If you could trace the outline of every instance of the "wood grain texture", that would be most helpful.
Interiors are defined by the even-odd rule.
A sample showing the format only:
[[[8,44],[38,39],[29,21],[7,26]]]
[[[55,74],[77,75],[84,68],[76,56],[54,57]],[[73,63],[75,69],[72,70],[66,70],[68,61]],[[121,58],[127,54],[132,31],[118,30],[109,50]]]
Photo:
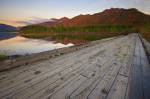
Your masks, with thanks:
[[[10,71],[0,72],[0,99],[60,99],[150,99],[150,94],[149,96],[150,88],[150,68],[148,60],[144,49],[140,39],[139,40],[139,35],[135,34],[129,34],[131,35],[117,37],[114,39],[98,41],[96,45],[89,46],[79,50],[71,53],[65,54],[61,56],[40,62],[34,63],[25,67],[19,67],[14,69]]]

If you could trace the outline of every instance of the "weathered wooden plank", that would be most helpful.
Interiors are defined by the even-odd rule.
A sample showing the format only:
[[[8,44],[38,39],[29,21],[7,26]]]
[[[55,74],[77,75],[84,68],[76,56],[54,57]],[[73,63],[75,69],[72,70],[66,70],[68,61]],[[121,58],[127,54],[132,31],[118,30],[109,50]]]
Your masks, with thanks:
[[[123,64],[121,69],[116,79],[114,84],[111,89],[106,99],[125,99],[126,94],[127,90],[129,77],[129,73],[132,61],[133,51],[134,53],[134,47],[133,49],[134,45],[134,41],[133,40],[131,44],[132,44],[129,49],[127,53],[128,53],[124,62],[124,64]]]
[[[84,77],[88,77],[87,75],[84,75]],[[92,65],[87,67],[92,67]],[[93,70],[93,69],[89,68],[89,69]],[[78,73],[80,74],[84,72]],[[84,70],[85,72],[86,70]],[[94,70],[95,72],[96,70]],[[90,77],[90,76],[89,76]]]
[[[87,64],[88,66],[87,67],[89,67],[88,69],[85,69],[85,70],[81,71],[81,73],[79,72],[80,75],[84,76],[84,77],[89,77],[89,78],[93,76],[96,75],[96,72],[98,68],[100,68],[100,67],[97,67],[97,64],[94,63],[97,63],[97,59],[95,59],[95,62],[94,61],[92,61],[92,64],[89,64],[89,63]],[[87,73],[87,71],[91,70],[91,72]],[[104,59],[103,58],[100,58],[103,59],[104,62],[106,62],[106,61],[104,61],[105,60],[105,58]],[[106,56],[112,59],[114,59],[108,56]],[[100,62],[102,62],[102,60],[99,60]],[[39,93],[36,94],[38,95],[39,98]],[[92,66],[92,64],[96,64]],[[41,95],[42,93],[40,93]],[[99,59],[99,57],[98,58]],[[94,67],[96,67],[94,68]],[[83,71],[85,71],[83,72]],[[84,73],[84,72],[86,72]],[[94,75],[93,74],[94,73]],[[95,56],[95,55],[94,55]],[[91,62],[91,61],[90,61]],[[108,63],[108,62],[107,63]],[[85,68],[85,67],[84,67]],[[31,99],[32,99],[32,98]]]
[[[69,72],[71,73],[62,73],[61,77],[60,75],[58,75],[53,77],[53,78],[45,80],[41,82],[36,84],[29,88],[17,93],[18,94],[12,95],[9,96],[12,98],[14,98],[21,99],[19,98],[24,99],[29,99],[30,96],[35,94],[36,93],[40,90],[44,88],[45,90],[47,86],[48,87],[49,84],[50,86],[54,91],[54,88],[60,87],[58,86],[62,84],[60,83],[63,83],[69,80],[70,79],[74,78],[74,79],[80,75],[78,73],[77,75],[77,70],[74,71]]]
[[[86,86],[89,84],[84,83],[84,84],[80,86],[80,88],[75,91],[70,97],[72,99],[72,98],[75,99],[87,99],[85,98],[89,95],[90,91],[94,89],[94,87],[92,85],[90,89],[89,86],[87,88],[84,86]],[[96,80],[98,81],[95,81],[96,83],[100,80]],[[128,51],[123,51],[126,53]],[[82,89],[85,88],[85,90]],[[127,63],[126,61],[125,63]],[[95,87],[95,84],[94,85]],[[82,92],[82,90],[83,90],[83,91]],[[81,93],[81,94],[80,95],[80,93]],[[93,83],[94,83],[94,82],[93,82]]]
[[[53,80],[51,78],[45,81],[45,84],[43,83],[44,81],[37,85],[33,85],[32,87],[34,87],[34,89],[36,89],[36,90],[33,90],[32,88],[25,89],[23,92],[24,93],[23,95],[27,96],[31,94],[36,92],[36,90],[40,90],[41,89],[41,86],[48,86],[49,85],[49,83],[46,83],[46,82],[51,82]],[[78,74],[80,74],[80,72],[79,71],[81,71],[81,69],[83,69],[83,66],[82,65],[89,65],[86,63],[86,64],[83,64],[78,66],[79,67],[81,68],[80,70],[78,70],[76,73],[78,72]],[[74,68],[77,68],[77,66],[74,66]],[[72,71],[74,71],[73,67],[72,67]],[[70,75],[70,74],[66,74],[66,76]],[[62,77],[61,78],[59,77],[60,80]],[[63,74],[62,72],[61,74]],[[64,79],[65,77],[63,77]],[[40,86],[39,88],[38,86]],[[28,94],[26,94],[28,92]],[[85,67],[84,68],[85,69]],[[82,67],[82,68],[81,67]],[[71,72],[72,73],[72,72]],[[58,79],[58,78],[57,78]],[[20,94],[20,93],[19,94]]]
[[[123,55],[126,55],[126,59],[127,57],[126,62],[123,62],[126,64],[123,64],[121,69],[119,73],[120,75],[129,76],[130,70],[132,64],[131,64],[133,60],[133,56],[135,47],[135,39],[136,39],[134,35],[131,40],[127,46],[128,50],[129,51],[125,54]],[[130,44],[130,45],[129,46],[129,44]]]
[[[45,61],[38,64],[36,63],[36,64],[33,64],[31,66],[30,65],[27,67],[27,69],[25,68],[25,70],[24,69],[21,69],[21,71],[15,69],[15,71],[13,73],[11,73],[12,74],[11,77],[16,78],[17,76],[20,76],[20,75],[16,74],[16,72],[18,72],[21,73],[21,75],[25,75],[30,73],[30,70],[32,72],[34,70],[38,69],[42,67],[42,68],[50,68],[52,66],[54,67],[54,65],[57,65],[57,64],[64,64],[66,62],[71,59],[70,58],[73,56],[70,54],[70,58],[69,57],[63,57],[63,60],[60,59],[59,61],[55,61],[53,62],[53,60],[50,61]],[[10,79],[7,77],[7,79]],[[48,66],[47,64],[49,64]],[[32,69],[31,67],[33,67]],[[3,81],[5,81],[4,79]],[[68,56],[68,55],[65,55]],[[50,65],[53,64],[53,65]],[[15,76],[15,77],[12,77]],[[21,71],[23,71],[21,72]],[[6,78],[6,76],[5,77]],[[78,54],[78,53],[77,53]],[[20,67],[21,68],[21,67]],[[24,71],[25,71],[25,72]]]
[[[15,84],[17,85],[16,82]],[[20,80],[19,78],[18,80]],[[28,77],[28,79],[29,79],[29,78]],[[16,79],[16,81],[17,81],[17,80]],[[25,79],[25,81],[26,81],[26,80]],[[6,82],[6,84],[7,84],[7,83]]]
[[[15,82],[11,83],[11,82],[2,84],[0,84],[4,86],[3,87],[4,88],[6,89],[8,87],[10,86],[5,87],[4,84],[5,85],[8,85],[10,83],[11,85],[12,87],[14,83],[14,88],[16,85],[17,87],[19,83],[25,83],[23,82],[29,79],[33,79],[33,77],[36,78],[34,77],[39,77],[44,75],[44,74],[48,75],[45,73],[51,72],[52,76],[54,73],[58,73],[55,71],[58,71],[58,72],[63,69],[66,68],[67,68],[77,63],[80,63],[78,60],[80,60],[80,59],[85,61],[82,62],[86,62],[88,60],[85,58],[89,57],[87,55],[85,56],[80,57],[77,61],[77,59],[75,59],[72,61],[65,62],[65,64],[59,64],[57,65],[53,64],[56,66],[54,69],[52,68],[45,69],[45,72],[44,72],[39,75],[34,75],[34,73],[29,76],[29,77],[26,75],[20,76],[20,78],[26,76],[27,76],[27,79],[23,79],[23,81],[19,81],[18,83],[18,80],[22,80],[18,78],[16,81],[16,79],[12,80]],[[102,49],[98,49],[97,51],[95,50],[94,54],[95,53],[97,52]],[[93,54],[93,53],[88,54],[90,55]],[[1,88],[0,90],[5,90],[3,89]],[[75,60],[76,63],[74,63]],[[55,69],[56,67],[56,70]]]
[[[95,74],[94,73],[93,77],[89,78],[87,82],[86,83],[82,83],[78,88],[78,89],[73,92],[69,97],[72,99],[86,99],[86,98],[88,95],[94,88],[99,81],[99,80],[103,79],[102,78],[107,72],[110,68],[114,62],[113,60],[111,61],[110,59],[110,61],[106,63],[101,67],[97,68]]]
[[[86,74],[86,76],[87,76],[87,75]]]
[[[131,65],[129,70],[128,79],[127,90],[126,91],[125,98],[123,99],[129,99],[130,89],[131,84],[130,86],[131,82],[131,69],[133,65],[133,60],[134,58],[132,57],[136,56],[134,54],[136,46],[137,36],[138,35],[135,35],[133,41],[133,47],[132,45],[133,49],[131,53],[130,58]]]
[[[133,58],[134,58],[133,61],[134,59],[131,73],[131,77],[130,88],[129,99],[143,99],[143,95],[142,80],[142,69],[140,63],[141,65],[141,61],[140,56],[141,55],[140,48],[140,41],[138,36],[137,39],[135,50],[135,53],[133,54],[135,54]]]
[[[88,97],[90,99],[98,99],[101,98],[99,99],[106,97],[109,92],[110,89],[113,84],[114,80],[115,80],[117,75],[118,75],[121,65],[120,63],[122,63],[124,58],[125,57],[120,57],[117,63],[117,64],[114,65],[114,69],[113,69],[110,71],[108,73],[103,79],[96,87],[91,93]],[[124,50],[123,51],[124,53]],[[123,59],[120,59],[121,58]]]
[[[64,87],[57,92],[55,93],[51,96],[48,98],[55,99],[66,99],[68,96],[69,95],[82,83],[86,81],[88,78],[85,77],[80,75],[79,77],[75,79],[71,82],[69,83]]]
[[[123,75],[118,75],[114,83],[114,84],[111,89],[106,99],[124,99],[126,92],[128,80],[128,77],[122,76]]]
[[[7,76],[8,78],[3,80],[0,84],[0,94],[1,98],[5,98],[28,99],[32,99],[36,98],[43,99],[49,97],[51,97],[55,99],[69,98],[80,99],[84,99],[88,97],[86,96],[90,96],[88,98],[92,97],[93,92],[97,92],[97,90],[94,90],[99,86],[102,90],[103,91],[98,90],[98,92],[100,91],[101,96],[99,97],[106,97],[113,84],[113,86],[119,85],[118,84],[119,83],[114,83],[118,74],[127,75],[128,73],[129,66],[126,66],[125,64],[129,58],[129,54],[131,54],[132,48],[128,45],[130,44],[134,44],[132,43],[134,36],[131,35],[127,36],[121,37],[112,41],[101,43],[83,50],[75,52],[75,53],[68,54],[62,58],[63,57],[54,60],[52,61],[44,61],[40,64],[42,65],[35,66],[39,63],[35,63],[31,68],[26,69],[22,67],[18,69],[9,72],[10,74],[8,75],[4,73],[5,74],[0,74],[0,77]],[[42,73],[36,72],[37,74],[36,76],[34,75],[35,71],[42,71]],[[22,72],[23,73],[19,75],[15,77],[13,77],[17,74],[21,73]],[[139,53],[136,53],[136,56],[140,56]],[[116,62],[112,65],[109,65],[113,62],[110,61]],[[115,94],[110,94],[113,95],[118,95],[117,91]],[[108,65],[102,65],[106,63]],[[27,70],[24,73],[23,70]],[[104,86],[104,89],[100,87]],[[120,72],[120,67],[121,69],[122,72]],[[12,72],[13,76],[10,75]],[[95,97],[92,99],[96,99]],[[139,49],[138,46],[137,49]],[[119,84],[121,86],[120,82]],[[118,81],[120,80],[119,78]],[[13,81],[15,82],[10,82]],[[61,96],[58,95],[60,94]]]
[[[120,63],[119,66],[115,64],[114,63],[112,70],[111,68],[109,72],[108,70],[108,74],[105,76],[104,77],[102,80],[91,93],[88,97],[90,99],[97,99],[102,98],[106,96],[106,94],[108,94],[110,88],[114,80],[116,75],[117,75],[120,68]]]
[[[81,66],[81,64],[79,61],[78,64],[70,66],[71,67],[65,68],[63,69],[65,70],[61,70],[60,68],[54,71],[46,73],[47,74],[43,75],[42,76],[32,80],[23,84],[21,84],[16,87],[13,88],[15,89],[9,90],[6,92],[2,92],[1,94],[5,93],[5,95],[13,92],[13,94],[17,92],[21,92],[19,91],[22,90],[34,85],[35,84],[40,82],[43,81],[43,82],[40,84],[44,83],[44,80],[46,82],[48,82],[48,80],[52,81],[54,81],[49,79],[54,78],[57,80],[59,78],[60,78],[62,77],[58,74],[60,74],[64,71],[70,72],[68,71],[73,70]],[[72,67],[75,66],[77,67]],[[56,74],[58,75],[55,75]]]
[[[142,44],[143,43],[140,43],[141,53],[141,64],[142,68],[143,82],[143,89],[144,93],[143,91],[144,95],[144,99],[150,99],[150,63],[149,65],[148,59],[145,52],[143,47]]]
[[[68,86],[63,87],[62,91],[61,88],[57,93],[52,95],[51,98],[54,99],[63,99],[67,98],[68,96],[69,99],[69,96],[75,89],[71,91],[70,90],[69,91],[68,93],[68,88],[69,90],[71,87],[72,90],[71,86],[66,85]],[[77,87],[76,85],[76,90],[78,86],[79,88],[79,84]],[[85,81],[86,83],[88,79]],[[77,82],[73,82],[71,83],[75,83]],[[83,82],[83,83],[84,83],[84,82]],[[67,96],[67,97],[66,97],[66,96]]]
[[[102,98],[106,96],[106,94],[108,94],[110,88],[112,83],[113,83],[113,82],[115,78],[115,74],[114,74],[115,72],[117,76],[117,72],[116,71],[118,70],[118,66],[114,66],[114,64],[112,70],[108,71],[108,74],[105,76],[104,77],[102,80],[103,81],[100,81],[98,85],[96,87],[91,93],[88,97],[88,99],[97,99]],[[113,74],[113,75],[110,74],[114,73]]]
[[[34,92],[35,91],[31,91],[30,93]],[[42,85],[40,86],[44,85],[46,85],[41,83]],[[77,65],[76,63],[75,65]],[[96,61],[96,60],[95,59],[95,61]],[[88,64],[87,63],[87,65],[88,65]],[[31,83],[30,84],[31,86]],[[18,91],[18,90],[17,89],[17,91]]]

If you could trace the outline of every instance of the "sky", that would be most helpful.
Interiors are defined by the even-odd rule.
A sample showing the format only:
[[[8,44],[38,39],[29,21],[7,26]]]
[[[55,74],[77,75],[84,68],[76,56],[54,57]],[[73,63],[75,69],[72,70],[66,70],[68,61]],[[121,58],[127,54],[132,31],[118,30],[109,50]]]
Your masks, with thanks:
[[[147,14],[150,14],[150,0],[0,0],[0,23],[9,24],[9,25],[18,26],[23,26],[25,25],[37,23],[49,21],[49,19],[54,18],[68,17],[71,18],[80,14],[93,14],[99,12],[101,12],[106,9],[113,8],[137,8],[138,10],[143,12]]]

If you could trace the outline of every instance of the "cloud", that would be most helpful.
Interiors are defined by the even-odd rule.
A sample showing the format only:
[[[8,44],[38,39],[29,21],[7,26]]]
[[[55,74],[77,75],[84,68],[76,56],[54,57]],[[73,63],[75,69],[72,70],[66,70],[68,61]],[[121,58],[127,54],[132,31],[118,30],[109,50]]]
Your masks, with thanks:
[[[36,17],[28,17],[30,18],[19,20],[12,20],[1,18],[0,19],[0,23],[8,24],[18,26],[23,26],[27,25],[40,23],[45,22],[52,21],[54,20],[42,18]]]
[[[16,21],[16,23],[21,24],[27,25],[40,23],[44,22],[51,21],[50,19],[46,19],[37,17],[31,17],[27,20]]]

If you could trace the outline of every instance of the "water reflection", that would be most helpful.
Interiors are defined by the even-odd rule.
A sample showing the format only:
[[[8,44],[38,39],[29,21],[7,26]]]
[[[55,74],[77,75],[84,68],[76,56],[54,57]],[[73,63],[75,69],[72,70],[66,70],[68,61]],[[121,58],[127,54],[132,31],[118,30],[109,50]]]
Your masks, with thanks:
[[[0,54],[7,55],[24,55],[28,54],[37,53],[50,50],[61,48],[66,47],[73,46],[73,44],[70,44],[72,43],[66,45],[59,43],[55,43],[51,41],[40,40],[34,39],[25,38],[20,36],[16,36],[16,37],[5,40],[0,41]]]

